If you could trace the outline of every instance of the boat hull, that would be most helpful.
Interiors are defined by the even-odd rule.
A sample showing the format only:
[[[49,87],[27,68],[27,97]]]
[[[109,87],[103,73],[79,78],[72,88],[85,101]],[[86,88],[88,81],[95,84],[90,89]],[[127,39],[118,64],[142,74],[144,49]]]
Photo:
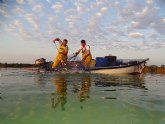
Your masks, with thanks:
[[[90,69],[91,74],[92,73],[103,74],[138,74],[142,73],[142,71],[144,68],[145,64],[148,59],[144,60],[138,63],[130,65],[125,65],[110,67],[102,67],[94,68]]]

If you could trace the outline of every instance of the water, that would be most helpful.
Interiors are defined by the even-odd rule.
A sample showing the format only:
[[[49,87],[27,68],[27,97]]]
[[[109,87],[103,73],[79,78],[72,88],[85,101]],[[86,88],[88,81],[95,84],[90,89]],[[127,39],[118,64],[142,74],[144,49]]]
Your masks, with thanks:
[[[100,123],[107,124],[165,124],[165,75],[150,74],[131,76],[133,75],[125,75],[115,76],[109,75],[85,74],[64,74],[44,73],[28,72],[21,69],[0,69],[0,124],[102,124]]]

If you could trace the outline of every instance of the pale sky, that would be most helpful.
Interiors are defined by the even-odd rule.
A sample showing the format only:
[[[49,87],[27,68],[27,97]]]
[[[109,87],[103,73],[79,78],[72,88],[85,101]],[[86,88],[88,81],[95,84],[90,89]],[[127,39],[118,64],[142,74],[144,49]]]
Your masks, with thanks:
[[[150,65],[154,64],[157,65],[165,65],[165,0],[0,0],[0,63],[34,63],[35,59],[43,57],[50,61],[54,60],[57,53],[56,46],[52,43],[52,39],[58,37],[62,39],[68,39],[69,55],[77,51],[80,45],[80,40],[85,39],[91,48],[93,58],[109,55],[109,54],[114,55],[121,59],[151,58],[148,63]]]

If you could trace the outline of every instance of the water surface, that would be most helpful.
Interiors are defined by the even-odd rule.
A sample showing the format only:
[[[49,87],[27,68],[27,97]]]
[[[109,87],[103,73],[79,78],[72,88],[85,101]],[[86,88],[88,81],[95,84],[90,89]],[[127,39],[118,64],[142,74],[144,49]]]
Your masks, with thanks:
[[[85,74],[66,74],[44,73],[28,72],[22,69],[0,69],[0,124],[102,124],[100,123],[107,124],[165,124],[165,75],[150,74],[136,75],[121,75],[115,76],[109,75]]]

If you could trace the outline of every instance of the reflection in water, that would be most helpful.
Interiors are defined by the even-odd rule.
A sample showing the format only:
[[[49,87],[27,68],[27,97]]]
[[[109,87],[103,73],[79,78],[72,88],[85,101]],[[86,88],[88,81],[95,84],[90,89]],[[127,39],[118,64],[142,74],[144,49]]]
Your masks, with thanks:
[[[57,108],[58,105],[61,104],[61,110],[64,111],[65,109],[65,105],[67,102],[67,85],[66,76],[64,75],[57,75],[59,76],[55,76],[52,80],[53,83],[55,87],[55,92],[50,95],[52,95],[51,102],[52,106],[54,109]],[[73,93],[77,96],[79,97],[80,102],[82,102],[90,98],[89,94],[91,85],[91,79],[90,75],[79,75],[78,77],[80,78],[81,82],[81,84],[74,84],[70,85],[73,87]]]
[[[62,76],[56,76],[58,77],[54,77],[52,80],[52,81],[54,85],[56,90],[55,93],[52,93],[51,104],[52,102],[52,106],[54,109],[59,105],[57,104],[61,104],[61,110],[64,111],[65,109],[65,107],[64,107],[67,102],[67,97],[66,99],[67,91],[67,84],[65,78]]]
[[[98,87],[103,87],[101,90],[105,92],[111,92],[110,94],[106,94],[110,96],[103,97],[105,96],[101,96],[105,99],[117,99],[117,97],[112,95],[115,95],[113,94],[119,91],[117,90],[132,90],[132,88],[135,89],[140,89],[147,90],[147,88],[145,86],[144,80],[144,76],[142,75],[126,75],[128,76],[123,75],[119,76],[102,75],[96,76],[98,75],[83,74],[79,75],[76,75],[76,79],[75,83],[71,82],[73,83],[69,84],[69,90],[72,86],[72,94],[73,93],[77,96],[78,96],[80,102],[83,102],[89,99],[90,97],[91,79],[92,78],[93,78],[95,86]],[[57,75],[53,77],[52,81],[53,83],[55,88],[55,92],[51,94],[51,103],[53,108],[56,109],[59,104],[60,104],[62,112],[63,111],[65,111],[65,106],[67,102],[67,86],[69,82],[66,81],[70,81],[70,77],[69,77],[66,75],[60,74],[62,75]],[[109,87],[113,87],[111,89],[107,88]],[[71,77],[73,81],[73,79],[75,77]],[[82,107],[81,105],[80,109]]]
[[[97,124],[101,123],[108,124],[144,124],[165,124],[165,99],[164,94],[165,86],[164,88],[165,77],[158,75],[129,75],[117,76],[107,75],[85,74],[65,74],[43,73],[29,73],[25,72],[21,73],[18,70],[16,73],[12,70],[8,71],[1,72],[2,74],[0,81],[1,85],[0,88],[0,105],[1,107],[0,112],[1,124],[9,124],[12,122],[13,124],[22,123],[20,124],[32,123],[49,124],[53,122],[61,124],[63,123],[78,124],[76,123],[82,124],[86,123],[93,124]],[[147,86],[149,90],[145,90]],[[50,109],[51,105],[53,107]]]
[[[144,81],[144,76],[142,75],[130,75],[124,76],[126,75],[116,76],[102,75],[97,77],[96,77],[94,81],[95,81],[95,86],[100,87],[106,87],[115,86],[126,87],[124,86],[131,88],[140,88],[148,90],[147,89],[145,86]]]
[[[0,101],[2,99],[1,95],[0,97]],[[1,92],[0,95],[2,94]]]
[[[46,82],[47,77],[46,79],[46,77],[48,76],[42,73],[36,73],[38,74],[34,75],[34,83],[35,81],[36,85],[41,86],[45,86]]]
[[[50,82],[51,79],[51,81],[54,87],[54,88],[51,85],[51,89],[52,88],[55,89],[53,93],[51,93],[51,103],[53,108],[56,109],[60,104],[62,112],[63,111],[65,111],[67,102],[67,97],[69,101],[70,96],[67,96],[68,95],[67,93],[71,94],[70,93],[74,96],[78,96],[78,98],[79,102],[83,102],[90,99],[90,90],[91,86],[96,87],[102,92],[108,92],[105,94],[101,93],[101,95],[98,91],[97,93],[101,98],[108,99],[118,99],[120,96],[120,92],[122,97],[122,91],[127,91],[135,89],[143,89],[144,93],[147,89],[145,85],[145,82],[144,75],[115,75],[101,75],[81,74],[77,74],[73,75],[61,74],[55,75],[38,73],[34,78],[36,83],[40,88],[40,90],[46,91],[45,90],[46,87],[49,86],[46,82]],[[92,85],[91,81],[92,79],[93,83]],[[70,90],[70,88],[72,92],[66,90]]]
[[[53,92],[49,89],[48,93],[52,92],[51,95],[51,104],[52,108],[57,109],[59,106],[62,111],[64,111],[70,108],[67,108],[67,103],[74,99],[77,102],[81,102],[80,109],[83,109],[84,103],[82,105],[82,102],[88,101],[92,97],[96,95],[98,97],[102,99],[110,100],[119,100],[123,99],[123,101],[128,101],[132,104],[136,103],[136,101],[134,95],[135,95],[139,94],[138,99],[143,99],[143,98],[139,96],[148,96],[145,81],[144,75],[114,75],[103,75],[83,74],[75,74],[71,75],[67,74],[58,74],[54,75],[50,74],[37,74],[34,78],[37,85],[39,86],[40,90],[46,91],[45,88],[50,87],[53,91]],[[96,90],[98,91],[93,94],[90,89],[92,88],[93,89],[98,89]],[[73,97],[71,100],[71,96]],[[53,88],[52,86],[53,83]],[[137,89],[136,91],[134,90]],[[136,98],[137,100],[137,95]]]
[[[82,83],[79,95],[80,95],[80,102],[84,102],[83,101],[90,98],[89,93],[91,85],[91,82],[90,75],[82,75],[82,79],[81,77],[82,81]]]

